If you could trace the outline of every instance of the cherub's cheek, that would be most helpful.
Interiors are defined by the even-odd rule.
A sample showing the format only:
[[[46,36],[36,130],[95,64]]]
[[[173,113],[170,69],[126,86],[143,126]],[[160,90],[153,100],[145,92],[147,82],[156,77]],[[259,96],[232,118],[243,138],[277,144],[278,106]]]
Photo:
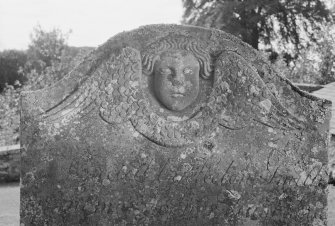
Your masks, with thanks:
[[[192,89],[194,85],[193,84],[190,80],[187,80],[185,83],[186,90],[187,89]]]
[[[165,82],[163,84],[163,89],[165,85],[167,87],[172,87],[172,82],[169,80],[165,80]]]

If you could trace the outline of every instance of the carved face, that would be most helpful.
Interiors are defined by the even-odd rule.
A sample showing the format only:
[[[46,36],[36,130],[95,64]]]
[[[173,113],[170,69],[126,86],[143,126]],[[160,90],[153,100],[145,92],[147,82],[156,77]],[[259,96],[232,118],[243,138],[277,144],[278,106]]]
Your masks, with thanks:
[[[199,90],[199,71],[200,67],[198,62],[194,56],[190,53],[186,51],[175,50],[161,53],[159,60],[156,61],[154,69],[154,88],[155,94],[159,101],[166,107],[170,110],[176,111],[180,111],[184,109],[194,102],[198,96]]]

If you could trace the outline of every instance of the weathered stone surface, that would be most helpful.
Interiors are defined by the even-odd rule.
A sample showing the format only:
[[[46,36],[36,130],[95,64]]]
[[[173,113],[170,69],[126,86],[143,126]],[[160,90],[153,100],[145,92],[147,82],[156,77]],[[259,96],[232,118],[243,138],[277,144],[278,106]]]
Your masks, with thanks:
[[[325,225],[327,218],[327,151],[330,102],[313,97],[299,90],[273,70],[263,57],[249,46],[230,35],[217,30],[173,25],[153,25],[122,33],[114,37],[91,54],[65,78],[52,87],[22,95],[21,143],[24,149],[22,156],[21,219],[23,225],[257,225]]]

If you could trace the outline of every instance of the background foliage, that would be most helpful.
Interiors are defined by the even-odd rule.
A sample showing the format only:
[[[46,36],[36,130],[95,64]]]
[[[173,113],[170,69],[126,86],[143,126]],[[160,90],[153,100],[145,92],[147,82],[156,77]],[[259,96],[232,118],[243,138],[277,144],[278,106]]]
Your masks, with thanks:
[[[14,89],[14,86],[10,86],[6,85],[5,89],[0,95],[0,130],[1,134],[6,141],[0,141],[1,145],[8,144],[17,144],[19,141],[19,133],[20,115],[19,108],[20,88]],[[21,86],[17,81],[16,86]],[[10,137],[4,136],[6,135],[10,135]]]
[[[331,81],[335,81],[333,69],[334,67],[334,35],[330,31],[335,29],[333,23],[335,17],[334,12],[334,6],[331,1],[315,0],[182,0],[184,8],[183,23],[188,24],[219,29],[230,33],[238,37],[255,48],[268,53],[269,58],[273,63],[278,60],[284,62],[288,67],[286,76],[296,82],[327,83]]]
[[[7,144],[14,144],[18,143],[19,131],[19,117],[20,113],[19,102],[20,92],[23,91],[40,89],[52,85],[67,74],[94,48],[88,47],[71,47],[67,45],[67,41],[69,33],[64,33],[58,29],[54,29],[50,31],[45,31],[38,25],[34,30],[31,36],[31,42],[27,51],[23,51],[11,50],[0,52],[0,87],[2,92],[0,94],[0,139],[1,137],[1,131],[6,131],[12,134],[12,137]]]
[[[14,85],[17,80],[21,82],[21,83],[25,81],[25,78],[19,73],[19,69],[24,66],[27,61],[27,56],[26,52],[22,51],[14,50],[5,50],[7,51],[0,52],[0,91],[1,93],[6,86],[6,82],[8,84]]]

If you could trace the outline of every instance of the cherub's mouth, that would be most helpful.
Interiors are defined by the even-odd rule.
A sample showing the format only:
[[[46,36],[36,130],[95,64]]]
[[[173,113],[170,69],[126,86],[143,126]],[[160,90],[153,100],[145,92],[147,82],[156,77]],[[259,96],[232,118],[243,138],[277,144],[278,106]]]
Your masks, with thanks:
[[[185,95],[181,93],[172,93],[171,96],[174,97],[184,97]]]

